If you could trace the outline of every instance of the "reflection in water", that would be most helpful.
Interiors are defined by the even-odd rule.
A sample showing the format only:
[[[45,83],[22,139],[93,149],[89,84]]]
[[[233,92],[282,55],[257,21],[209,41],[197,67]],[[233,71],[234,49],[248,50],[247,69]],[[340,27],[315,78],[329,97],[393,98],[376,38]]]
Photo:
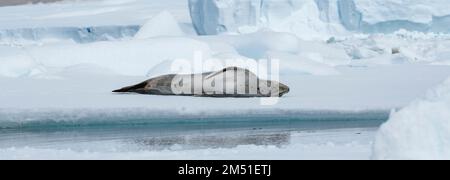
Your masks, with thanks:
[[[232,148],[243,145],[252,145],[265,146],[270,145],[278,147],[289,144],[291,136],[289,132],[284,133],[275,133],[253,134],[225,135],[214,135],[185,136],[161,137],[155,137],[143,138],[132,140],[141,150],[160,150],[177,148],[186,149],[192,149],[215,148]]]
[[[357,112],[353,113],[331,112],[317,112],[289,113],[269,115],[256,115],[217,117],[200,117],[168,118],[162,119],[137,116],[133,116],[128,118],[91,116],[75,121],[64,121],[64,117],[56,121],[37,121],[11,124],[3,123],[4,128],[0,128],[0,148],[21,148],[26,147],[37,148],[68,149],[78,151],[121,151],[152,150],[172,150],[218,148],[232,148],[237,146],[254,145],[282,147],[291,143],[292,139],[291,134],[301,131],[310,131],[332,129],[363,128],[370,128],[377,127],[387,120],[389,112]]]

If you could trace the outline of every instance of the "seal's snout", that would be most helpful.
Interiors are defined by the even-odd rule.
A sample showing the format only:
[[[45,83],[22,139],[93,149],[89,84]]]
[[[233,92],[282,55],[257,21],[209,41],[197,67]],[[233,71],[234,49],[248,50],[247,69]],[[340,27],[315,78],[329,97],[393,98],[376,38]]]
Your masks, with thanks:
[[[279,89],[280,87],[279,92],[279,97],[281,97],[286,94],[289,93],[290,89],[288,86],[281,83],[280,84]]]

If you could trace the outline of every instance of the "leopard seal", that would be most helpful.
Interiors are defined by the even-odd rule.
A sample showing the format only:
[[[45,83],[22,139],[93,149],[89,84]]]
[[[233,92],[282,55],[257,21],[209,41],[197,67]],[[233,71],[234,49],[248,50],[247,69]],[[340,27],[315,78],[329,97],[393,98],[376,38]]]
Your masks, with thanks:
[[[214,72],[210,72],[198,74],[187,74],[185,75],[171,74],[155,77],[135,85],[129,86],[112,91],[115,93],[133,93],[153,95],[184,96],[215,97],[234,97],[238,98],[247,97],[281,97],[289,92],[289,87],[286,85],[279,82],[259,79],[254,73],[246,69],[237,67],[230,67]]]

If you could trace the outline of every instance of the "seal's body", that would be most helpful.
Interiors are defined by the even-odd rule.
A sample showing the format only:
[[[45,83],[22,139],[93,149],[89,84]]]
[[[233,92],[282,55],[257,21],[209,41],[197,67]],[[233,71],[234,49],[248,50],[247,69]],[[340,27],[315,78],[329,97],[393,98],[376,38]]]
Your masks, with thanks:
[[[231,67],[215,72],[211,72],[200,74],[179,75],[173,74],[156,77],[135,85],[112,91],[116,93],[134,93],[156,95],[167,95],[190,96],[213,97],[280,97],[289,92],[289,87],[285,85],[275,81],[260,80],[255,74],[246,69],[235,67]]]

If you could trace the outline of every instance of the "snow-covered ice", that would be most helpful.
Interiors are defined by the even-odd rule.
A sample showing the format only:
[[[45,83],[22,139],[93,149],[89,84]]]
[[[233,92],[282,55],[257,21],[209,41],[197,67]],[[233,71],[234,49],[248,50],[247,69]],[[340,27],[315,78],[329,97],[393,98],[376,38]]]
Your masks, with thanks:
[[[40,27],[77,27],[131,25],[141,25],[162,11],[167,10],[178,20],[182,23],[187,23],[191,21],[189,14],[189,9],[187,8],[187,1],[181,0],[174,0],[170,1],[162,0],[152,0],[149,4],[149,0],[109,0],[87,1],[82,2],[70,0],[51,4],[42,4],[2,7],[0,18],[2,24],[1,29],[8,29],[29,28]]]
[[[374,147],[374,151],[373,158],[378,159],[450,159],[450,79],[443,84],[427,93],[426,97],[420,100],[417,100],[408,106],[397,112],[393,112],[388,122],[382,126],[377,135]]]
[[[167,11],[164,11],[153,17],[147,22],[143,25],[134,37],[139,39],[143,39],[161,36],[182,36],[184,35],[183,31],[180,27],[177,20],[175,19],[171,13]]]

